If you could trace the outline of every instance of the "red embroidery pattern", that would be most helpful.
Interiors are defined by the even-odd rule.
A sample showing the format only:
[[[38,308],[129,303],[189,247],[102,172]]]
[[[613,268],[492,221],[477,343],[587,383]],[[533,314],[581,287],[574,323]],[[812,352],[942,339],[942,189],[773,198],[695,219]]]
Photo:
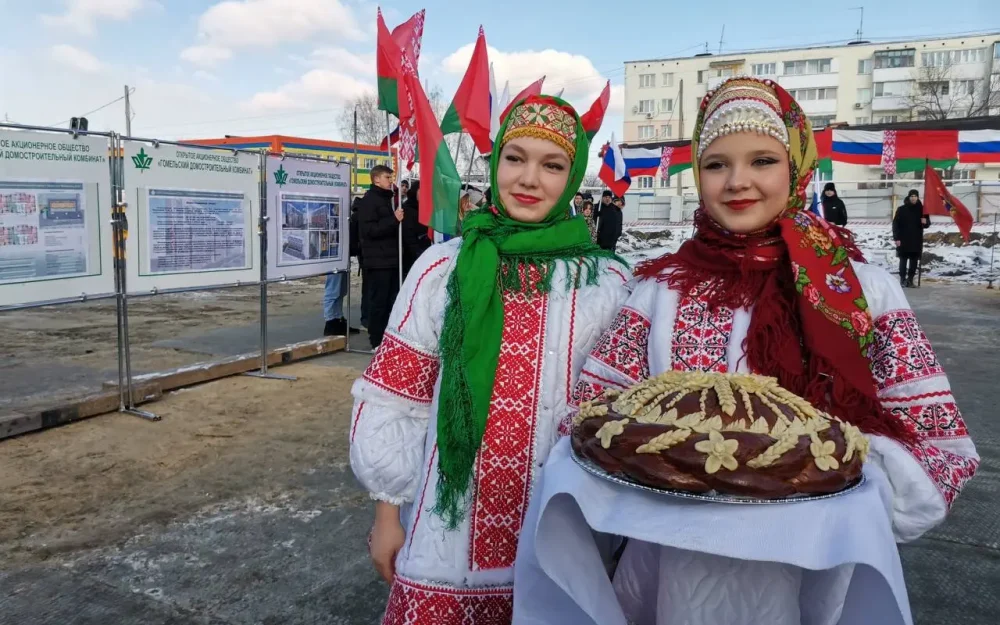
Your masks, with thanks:
[[[411,314],[416,296],[420,289],[421,284],[425,277],[432,271],[450,259],[448,257],[444,257],[431,264],[420,276],[417,281],[410,299],[407,310],[396,331],[400,333],[408,320]]]
[[[567,404],[572,401],[571,393],[573,389],[572,385],[573,351],[575,335],[575,321],[578,290],[574,289],[571,296],[571,308],[568,345],[567,354],[566,383],[566,390]]]
[[[598,341],[591,353],[592,357],[635,382],[646,379],[650,376],[648,364],[648,341],[651,322],[636,310],[627,307],[623,307],[609,328]]]
[[[406,343],[390,332],[387,331],[381,344],[363,375],[366,381],[392,394],[418,403],[429,404],[432,398],[434,386],[438,373],[439,363],[436,357],[420,351]]]
[[[437,444],[435,444],[432,450],[432,454],[428,462],[427,469],[419,503],[416,509],[415,518],[409,534],[407,551],[408,555],[412,547],[413,539],[420,519],[421,513],[424,507],[424,501],[428,485],[431,479],[431,472],[437,452]]]
[[[674,324],[672,346],[672,369],[681,371],[728,372],[727,349],[732,331],[734,315],[733,309],[722,307],[710,312],[706,303],[698,298],[686,296],[680,299]]]
[[[417,583],[397,575],[392,586],[382,625],[510,625],[513,615],[513,590],[511,586],[488,588],[465,589]]]
[[[930,443],[922,443],[917,445],[909,444],[904,445],[910,453],[921,465],[940,491],[949,509],[964,486],[975,474],[979,464],[979,460],[950,452],[939,448]]]
[[[930,438],[951,438],[968,436],[967,428],[955,402],[945,402],[922,405],[908,405],[888,408],[891,413],[904,421],[909,429],[916,434]]]
[[[533,472],[533,447],[545,334],[547,297],[542,295],[504,292],[504,322],[499,359],[488,419],[477,461],[475,497],[472,508],[469,557],[471,571],[513,567],[524,513],[528,503]]]
[[[365,402],[360,402],[356,412],[352,428],[350,439],[353,444],[355,437],[358,424],[360,420],[361,413],[364,407]]]
[[[873,371],[880,391],[894,386],[943,374],[943,370],[938,361],[926,336],[920,327],[912,310],[897,310],[879,316],[875,321],[875,338],[872,354]]]

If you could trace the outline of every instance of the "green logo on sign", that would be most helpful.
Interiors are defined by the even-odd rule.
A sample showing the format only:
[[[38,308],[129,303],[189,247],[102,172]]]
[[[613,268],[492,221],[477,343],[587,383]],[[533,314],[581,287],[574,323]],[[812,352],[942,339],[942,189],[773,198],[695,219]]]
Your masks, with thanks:
[[[284,170],[282,164],[279,169],[274,172],[275,183],[280,186],[286,185],[288,177],[288,173]]]
[[[150,168],[153,159],[145,153],[144,148],[141,148],[139,153],[133,156],[132,159],[135,167],[141,171],[141,172]]]

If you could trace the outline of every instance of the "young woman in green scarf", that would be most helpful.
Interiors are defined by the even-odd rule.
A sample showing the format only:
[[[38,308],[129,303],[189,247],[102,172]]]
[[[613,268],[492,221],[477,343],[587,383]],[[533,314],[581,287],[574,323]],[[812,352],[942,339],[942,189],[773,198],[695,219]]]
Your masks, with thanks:
[[[461,237],[432,247],[418,259],[399,294],[384,340],[353,392],[356,401],[350,431],[352,469],[376,502],[376,516],[369,543],[374,565],[392,587],[383,624],[510,623],[512,608],[513,567],[521,526],[535,479],[559,433],[583,360],[626,297],[627,267],[620,259],[594,245],[583,216],[571,217],[568,209],[585,173],[590,144],[577,113],[559,97],[533,96],[516,104],[501,125],[491,163],[493,205],[466,214]]]

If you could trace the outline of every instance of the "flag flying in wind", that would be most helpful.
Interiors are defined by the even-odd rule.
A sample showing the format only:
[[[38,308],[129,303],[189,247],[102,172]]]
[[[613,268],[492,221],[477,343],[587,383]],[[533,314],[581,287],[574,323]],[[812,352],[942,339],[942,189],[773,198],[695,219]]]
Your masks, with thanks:
[[[397,127],[391,131],[390,135],[382,140],[380,144],[380,150],[384,151],[389,149],[390,145],[395,145],[399,141],[400,129],[397,124]]]
[[[458,210],[462,183],[431,106],[416,74],[408,64],[404,64],[402,79],[413,100],[415,130],[422,155],[419,165],[419,222],[437,232],[453,235],[458,234]]]
[[[607,185],[616,196],[623,196],[631,186],[631,179],[626,169],[625,161],[622,155],[621,150],[616,144],[613,134],[610,143],[606,145],[603,151],[602,163],[599,173],[599,179]]]
[[[399,83],[401,68],[402,54],[410,54],[414,68],[418,65],[425,11],[421,10],[390,33],[379,8],[377,15],[377,55],[376,62],[378,93],[378,108],[400,117],[400,102]]]
[[[493,64],[490,62],[489,71],[489,79],[490,83],[489,87],[490,105],[490,127],[489,134],[491,149],[497,133],[499,129],[499,115],[500,111],[499,104],[499,94],[497,88]]]
[[[655,176],[661,162],[662,150],[643,148],[623,148],[621,151],[629,177],[648,176]]]
[[[591,106],[589,110],[581,116],[581,122],[589,140],[593,141],[594,137],[599,130],[601,126],[610,102],[610,81],[608,81],[598,98]]]
[[[832,177],[833,171],[832,157],[833,145],[833,130],[830,128],[824,128],[823,130],[815,131],[814,134],[817,150],[818,167],[819,171]]]
[[[926,214],[948,216],[952,217],[965,241],[969,242],[971,229],[974,222],[974,218],[968,209],[948,191],[937,172],[931,165],[926,165],[925,170],[925,194],[923,205]]]
[[[674,175],[688,169],[692,169],[691,148],[690,142],[682,145],[664,147],[660,159],[660,175],[664,178]]]
[[[481,26],[469,66],[460,84],[453,100],[441,123],[442,134],[451,134],[464,130],[469,134],[479,153],[487,153],[491,151],[490,132],[491,127],[490,92],[490,68],[484,31]]]
[[[1000,163],[1000,130],[971,130],[959,132],[959,160],[963,163]]]
[[[516,103],[531,96],[536,96],[541,94],[545,76],[544,76],[529,85],[515,96],[506,104],[500,117],[501,120],[505,118],[508,113],[510,108]]]

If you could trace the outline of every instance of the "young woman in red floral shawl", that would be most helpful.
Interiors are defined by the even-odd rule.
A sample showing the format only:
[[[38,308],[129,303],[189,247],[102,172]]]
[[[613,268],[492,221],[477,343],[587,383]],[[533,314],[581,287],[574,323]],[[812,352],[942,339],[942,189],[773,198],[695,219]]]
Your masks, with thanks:
[[[812,129],[800,106],[774,82],[736,77],[704,98],[693,137],[694,174],[702,202],[695,218],[696,234],[676,252],[639,265],[633,291],[618,317],[586,361],[576,393],[577,402],[594,398],[607,387],[622,389],[668,370],[755,373],[775,377],[783,387],[809,400],[814,406],[858,426],[870,440],[869,462],[878,464],[892,485],[892,525],[897,541],[914,540],[943,520],[960,490],[976,471],[979,460],[944,373],[896,280],[881,268],[866,264],[846,231],[828,224],[803,208],[817,155]],[[761,622],[744,613],[735,623]],[[719,615],[715,624],[731,622]]]

